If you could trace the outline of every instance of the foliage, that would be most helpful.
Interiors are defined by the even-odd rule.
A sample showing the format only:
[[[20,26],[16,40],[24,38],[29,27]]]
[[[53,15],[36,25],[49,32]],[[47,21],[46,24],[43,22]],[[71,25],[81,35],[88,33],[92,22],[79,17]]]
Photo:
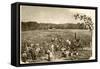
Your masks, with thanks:
[[[93,23],[92,18],[86,15],[83,15],[78,13],[74,15],[74,16],[76,20],[79,19],[82,21],[84,21],[85,27],[86,25],[91,32],[93,29]]]
[[[79,23],[75,24],[71,23],[59,24],[46,23],[42,23],[32,22],[22,22],[22,31],[35,30],[40,30],[38,29],[42,30],[55,29],[86,29],[85,25],[83,24],[85,23]]]

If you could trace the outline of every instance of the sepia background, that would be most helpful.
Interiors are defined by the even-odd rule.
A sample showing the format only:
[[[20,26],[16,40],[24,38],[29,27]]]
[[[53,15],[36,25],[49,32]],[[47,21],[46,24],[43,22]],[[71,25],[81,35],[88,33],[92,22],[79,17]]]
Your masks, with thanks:
[[[81,40],[81,44],[80,46],[84,47],[79,49],[85,49],[78,52],[80,52],[80,58],[78,55],[79,60],[83,60],[87,58],[90,58],[86,60],[96,59],[95,58],[95,40],[94,42],[95,36],[94,38],[95,31],[94,33],[95,27],[95,10],[91,9],[85,9],[69,8],[49,7],[33,6],[26,6],[22,5],[21,7],[20,5],[20,13],[21,29],[21,42],[22,44],[20,45],[24,47],[21,47],[21,56],[24,52],[25,44],[24,42],[26,41],[31,44],[38,44],[36,43],[41,44],[38,46],[42,47],[42,45],[45,49],[44,44],[45,46],[44,42],[48,44],[49,41],[49,46],[51,41],[49,39],[53,40],[52,39],[52,38],[57,39],[56,42],[56,43],[51,43],[51,47],[52,45],[53,44],[56,48],[57,44],[59,47],[57,48],[62,48],[63,46],[63,45],[61,46],[62,43],[64,44],[65,43],[65,47],[67,43],[63,41],[63,40],[67,41],[69,40],[72,44],[74,40],[74,39],[77,40],[77,39]],[[75,19],[74,15],[77,15],[75,14],[86,16],[89,18],[90,17],[93,24],[93,29],[90,33],[88,26],[87,28],[88,25],[85,25],[84,20],[80,19]],[[63,39],[62,41],[64,42],[61,43],[57,43],[57,41],[58,40],[62,38]],[[58,51],[54,54],[61,56],[58,53],[61,51]],[[54,59],[56,60],[52,60],[55,61],[60,61],[60,59]],[[37,59],[37,62],[41,62],[43,60],[38,61]],[[68,59],[72,59],[72,57],[70,58],[65,58]],[[29,42],[27,41],[31,41],[31,43]],[[91,43],[92,40],[92,45]],[[70,45],[72,46],[74,45]],[[60,37],[57,37],[58,36]],[[82,54],[84,55],[81,55]]]

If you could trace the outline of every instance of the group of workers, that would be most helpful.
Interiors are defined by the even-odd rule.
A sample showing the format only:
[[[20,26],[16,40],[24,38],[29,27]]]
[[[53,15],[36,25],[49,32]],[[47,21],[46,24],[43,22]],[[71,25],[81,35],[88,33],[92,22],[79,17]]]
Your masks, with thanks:
[[[78,49],[81,45],[80,39],[76,39],[70,40],[68,39],[66,40],[60,36],[58,37],[50,37],[52,38],[48,40],[50,41],[44,41],[41,43],[34,43],[30,40],[24,40],[22,41],[21,54],[21,58],[22,62],[25,62],[23,63],[27,62],[31,62],[46,61],[53,61],[57,59],[68,58],[70,58],[72,56],[78,56],[79,54]]]

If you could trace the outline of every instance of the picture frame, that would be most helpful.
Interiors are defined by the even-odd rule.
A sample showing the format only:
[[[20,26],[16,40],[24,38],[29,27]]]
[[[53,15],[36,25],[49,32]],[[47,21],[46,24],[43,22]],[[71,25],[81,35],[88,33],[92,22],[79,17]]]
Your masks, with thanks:
[[[23,66],[30,66],[43,65],[62,64],[76,63],[91,62],[97,62],[97,20],[97,7],[83,6],[66,5],[52,4],[34,3],[16,2],[11,4],[11,65],[18,66],[16,67]],[[92,35],[91,33],[92,31]]]

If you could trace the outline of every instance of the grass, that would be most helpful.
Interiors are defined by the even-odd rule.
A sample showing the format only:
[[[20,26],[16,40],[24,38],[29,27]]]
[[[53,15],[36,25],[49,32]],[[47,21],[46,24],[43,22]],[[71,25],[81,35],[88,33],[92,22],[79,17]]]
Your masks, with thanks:
[[[26,31],[22,31],[21,35],[21,39],[22,41],[25,40],[31,40],[31,43],[35,43],[33,44],[37,43],[41,44],[46,41],[49,42],[50,41],[52,37],[57,37],[57,35],[59,35],[65,40],[69,39],[70,40],[76,39],[75,38],[75,32],[76,34],[76,38],[77,38],[81,39],[81,43],[82,47],[86,47],[91,48],[90,44],[91,40],[91,34],[88,30],[84,30],[74,29],[75,30],[71,29],[52,29],[50,30],[40,30]],[[82,50],[80,51],[79,52],[79,56],[75,57],[76,58],[80,60],[89,59],[91,55],[91,50]],[[74,59],[74,57],[71,57],[68,59]]]
[[[56,37],[56,34],[60,34],[58,35],[62,36],[62,38],[66,40],[67,39],[73,40],[75,37],[75,31],[76,33],[77,38],[79,38],[86,44],[88,44],[90,41],[90,32],[87,30],[79,30],[65,29],[64,30],[58,29],[60,30],[57,29],[55,30],[37,30],[29,31],[25,31],[21,33],[22,37],[22,41],[23,39],[30,40],[34,43],[34,42],[37,43],[41,42],[42,41],[47,41],[51,39],[51,37]]]

